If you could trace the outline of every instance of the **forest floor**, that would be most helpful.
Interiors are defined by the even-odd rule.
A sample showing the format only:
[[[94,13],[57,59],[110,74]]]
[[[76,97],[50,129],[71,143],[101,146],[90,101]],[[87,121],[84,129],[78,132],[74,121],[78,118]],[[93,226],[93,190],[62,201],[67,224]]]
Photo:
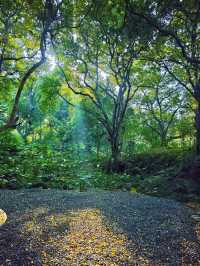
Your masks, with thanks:
[[[109,265],[163,265],[175,266],[182,265],[200,265],[200,225],[194,223],[191,216],[197,211],[187,207],[183,204],[172,200],[147,196],[141,194],[124,192],[69,192],[57,190],[32,189],[11,191],[7,190],[0,190],[0,208],[7,212],[8,218],[7,222],[0,229],[0,265],[22,266],[27,265],[71,265]]]

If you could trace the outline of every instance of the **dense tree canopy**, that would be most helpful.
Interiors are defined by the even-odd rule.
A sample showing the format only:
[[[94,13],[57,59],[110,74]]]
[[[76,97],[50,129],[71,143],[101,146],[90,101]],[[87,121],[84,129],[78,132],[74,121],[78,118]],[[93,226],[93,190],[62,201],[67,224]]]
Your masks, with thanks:
[[[65,152],[71,153],[69,158],[90,159],[107,165],[107,170],[124,170],[123,160],[129,156],[161,148],[165,149],[196,150],[200,154],[200,68],[199,42],[200,34],[200,4],[198,0],[178,0],[170,1],[138,0],[82,1],[78,0],[70,1],[66,0],[8,1],[1,0],[0,5],[0,131],[1,145],[19,147],[23,150],[45,149],[46,155],[57,151],[60,157]]]
[[[186,265],[200,265],[200,133],[200,0],[0,0],[0,265]],[[183,205],[187,202],[187,208]]]

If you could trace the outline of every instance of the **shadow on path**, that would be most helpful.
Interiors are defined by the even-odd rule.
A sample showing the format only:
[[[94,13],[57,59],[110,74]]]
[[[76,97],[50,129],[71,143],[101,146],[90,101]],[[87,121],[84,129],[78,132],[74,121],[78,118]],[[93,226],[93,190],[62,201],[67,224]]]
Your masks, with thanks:
[[[49,239],[54,239],[54,242],[59,243],[59,236],[64,241],[62,237],[64,233],[69,235],[70,221],[67,213],[72,211],[78,213],[87,209],[92,210],[96,210],[101,214],[105,224],[111,225],[114,233],[120,237],[123,235],[127,236],[126,246],[131,253],[135,261],[123,260],[114,265],[188,265],[200,265],[200,256],[199,254],[200,246],[195,230],[190,217],[193,212],[176,201],[157,198],[136,194],[132,194],[124,192],[106,192],[88,193],[68,192],[56,190],[25,190],[23,191],[0,191],[0,208],[4,209],[8,215],[8,222],[0,228],[0,265],[10,265],[14,266],[33,265],[46,265],[42,261],[42,257],[49,255],[44,253],[44,242],[51,246],[51,250],[45,249],[49,252],[59,253],[59,247],[53,251],[53,246],[48,243]],[[47,265],[64,265],[64,264],[58,261]],[[70,262],[66,265],[79,265],[76,260],[73,264]],[[94,234],[91,223],[89,233]],[[62,249],[61,256],[65,256]],[[99,265],[110,265],[105,263]],[[96,216],[97,221],[100,217]],[[84,241],[88,242],[87,237]],[[81,219],[89,220],[83,217]],[[41,236],[37,240],[37,236]]]

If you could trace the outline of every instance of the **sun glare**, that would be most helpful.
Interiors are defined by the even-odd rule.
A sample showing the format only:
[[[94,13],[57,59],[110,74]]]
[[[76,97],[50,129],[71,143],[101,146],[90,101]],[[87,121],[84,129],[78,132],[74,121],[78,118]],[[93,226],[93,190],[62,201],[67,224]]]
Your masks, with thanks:
[[[53,55],[49,55],[48,58],[48,60],[49,70],[52,71],[54,70],[57,64],[56,59]]]

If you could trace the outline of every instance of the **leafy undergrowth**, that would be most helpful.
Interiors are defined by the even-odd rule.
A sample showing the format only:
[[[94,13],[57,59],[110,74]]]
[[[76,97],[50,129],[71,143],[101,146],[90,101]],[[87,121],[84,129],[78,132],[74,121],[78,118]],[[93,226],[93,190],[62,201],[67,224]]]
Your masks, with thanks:
[[[200,192],[199,194],[200,189],[199,185],[191,180],[186,180],[175,178],[177,177],[167,176],[168,175],[162,173],[157,175],[145,177],[144,180],[139,180],[132,184],[131,191],[140,193],[152,196],[169,198],[184,202],[190,202],[188,201],[196,202],[200,202]]]
[[[13,148],[10,150],[0,150],[0,189],[41,188],[55,188],[69,190],[84,191],[96,188],[99,189],[106,189],[110,190],[123,187],[125,183],[129,182],[130,176],[126,174],[120,174],[114,173],[110,174],[103,172],[98,163],[84,157],[80,158],[70,150],[63,152],[51,151],[50,152],[46,146],[41,145],[40,147],[28,147],[22,150],[14,150]]]
[[[124,159],[125,167],[127,172],[132,175],[137,175],[148,176],[153,175],[160,172],[167,171],[168,168],[173,168],[175,172],[173,173],[175,174],[179,171],[180,167],[184,164],[188,163],[192,160],[193,156],[193,152],[189,150],[173,149],[169,149],[164,148],[160,149],[157,149],[146,152],[135,154]]]
[[[22,150],[13,148],[9,150],[0,150],[0,160],[1,164],[0,171],[0,188],[16,189],[23,188],[55,188],[68,190],[83,191],[98,189],[103,190],[120,190],[137,192],[154,196],[172,198],[183,201],[200,201],[200,188],[194,180],[185,178],[177,178],[178,173],[183,165],[187,165],[192,159],[192,153],[188,151],[174,150],[163,150],[140,154],[136,154],[131,158],[124,159],[121,163],[123,169],[122,173],[107,173],[101,169],[104,164],[103,159],[98,161],[94,158],[90,158],[84,156],[81,158],[70,149],[64,152],[54,151],[50,151],[46,145],[35,146],[30,146]]]
[[[163,197],[173,198],[182,201],[193,201],[200,202],[200,183],[197,182],[198,176],[194,179],[189,176],[182,178],[179,173],[190,165],[194,158],[192,151],[170,150],[164,150],[148,153],[135,155],[132,159],[125,161],[126,169],[127,173],[132,176],[131,186],[131,190],[150,195],[154,196]]]
[[[154,175],[144,177],[142,181],[140,177],[136,178],[134,184],[133,182],[131,190],[141,193],[153,196],[171,198],[181,201],[187,202],[191,201],[200,203],[200,186],[198,183],[191,179],[185,179],[177,178],[177,177],[173,175],[173,168],[169,168]]]
[[[47,210],[43,208],[38,209],[34,210],[32,220],[25,223],[22,230],[25,239],[27,243],[26,249],[27,251],[36,250],[40,257],[40,261],[43,266],[48,265],[96,265],[114,266],[121,265],[137,265],[136,262],[142,265],[149,265],[147,260],[141,257],[136,256],[136,253],[128,249],[130,243],[124,234],[113,232],[109,226],[104,223],[104,218],[98,209],[94,209],[88,208],[77,211],[73,211],[69,213],[54,215],[47,215]]]

